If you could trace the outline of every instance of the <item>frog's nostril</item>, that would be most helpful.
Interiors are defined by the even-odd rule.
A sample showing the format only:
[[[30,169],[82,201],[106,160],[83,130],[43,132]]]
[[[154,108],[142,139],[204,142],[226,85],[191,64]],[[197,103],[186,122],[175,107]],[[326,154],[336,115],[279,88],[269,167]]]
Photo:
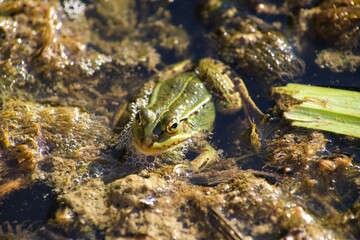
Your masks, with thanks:
[[[158,141],[158,137],[159,139],[158,135],[154,135],[153,138],[153,142],[154,142]]]

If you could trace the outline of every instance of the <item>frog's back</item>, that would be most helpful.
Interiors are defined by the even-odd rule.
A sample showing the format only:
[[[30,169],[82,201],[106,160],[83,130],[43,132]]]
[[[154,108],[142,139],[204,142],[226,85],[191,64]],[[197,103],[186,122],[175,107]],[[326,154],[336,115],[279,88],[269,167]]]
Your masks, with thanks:
[[[199,109],[196,109],[207,102],[211,101],[212,96],[198,77],[194,72],[186,72],[168,79],[164,79],[158,84],[154,90],[149,103],[148,108],[152,109],[158,115],[162,112],[169,112],[179,117],[182,116],[186,116]]]

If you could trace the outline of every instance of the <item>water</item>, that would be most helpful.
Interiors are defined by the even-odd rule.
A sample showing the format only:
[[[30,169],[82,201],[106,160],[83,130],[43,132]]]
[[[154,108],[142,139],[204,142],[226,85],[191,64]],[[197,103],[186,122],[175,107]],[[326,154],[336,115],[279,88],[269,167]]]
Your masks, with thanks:
[[[43,101],[55,105],[61,105],[80,106],[82,110],[110,119],[111,115],[128,96],[122,90],[110,92],[119,85],[130,92],[135,92],[153,71],[140,61],[129,67],[130,63],[123,59],[121,53],[128,51],[124,48],[119,52],[117,42],[108,48],[104,42],[95,41],[87,43],[90,51],[99,49],[114,58],[115,65],[108,67],[109,60],[105,61],[88,75],[75,75],[79,72],[74,71],[74,75],[68,78],[68,72],[60,70],[54,72],[59,73],[51,82],[46,78],[47,68],[42,77],[40,87],[40,94],[34,93],[34,98],[49,96]],[[43,239],[55,239],[59,236],[93,238],[103,238],[104,232],[95,230],[88,235],[71,231],[67,232],[60,228],[53,227],[49,224],[59,206],[57,196],[53,190],[53,186],[42,182],[38,182],[25,189],[15,191],[2,198],[0,204],[0,225],[5,226],[8,222],[14,230],[18,226],[26,233],[38,232],[33,236],[39,237],[42,233],[38,230],[44,227],[48,231],[43,235]],[[204,57],[213,56],[215,50],[209,50],[210,44],[208,37],[211,26],[204,24],[199,16],[199,7],[197,1],[183,0],[177,0],[167,6],[171,17],[171,23],[184,29],[189,36],[190,44],[187,50],[181,55],[164,47],[157,47],[156,52],[160,54],[162,63],[155,67],[160,69],[164,66],[190,57],[195,62]],[[321,69],[313,62],[316,56],[322,48],[322,44],[312,39],[304,51],[295,54],[306,63],[305,73],[298,82],[299,83],[343,88],[358,91],[360,88],[359,71],[353,72],[335,73],[327,69]],[[224,149],[224,155],[228,157],[234,156],[231,136],[226,134],[233,130],[237,130],[235,122],[244,117],[243,112],[229,116],[217,116],[218,120],[215,126],[215,135],[211,137],[211,141],[218,149]],[[275,102],[270,95],[270,88],[274,85],[283,85],[287,81],[281,80],[270,83],[255,81],[250,77],[251,72],[244,75],[244,80],[249,90],[250,94],[261,110],[265,112],[270,112]],[[346,195],[343,200],[334,207],[338,210],[347,211],[357,203],[357,186],[346,173],[336,172],[328,178],[321,178],[321,180],[333,180],[334,186],[329,191],[336,196],[336,189],[344,189],[349,186],[349,190],[340,193]],[[325,134],[330,140],[324,153],[343,152],[354,158],[353,165],[358,164],[360,144],[355,140],[333,134]],[[256,163],[247,162],[242,165],[243,169],[263,170],[278,174],[278,169],[274,167],[269,167],[264,164],[266,156],[261,155]],[[108,33],[111,37],[105,36],[114,41],[116,40],[117,33],[106,32],[106,22],[109,28],[114,27],[103,17],[100,22],[105,25],[104,29],[93,23],[91,30]],[[284,15],[272,16],[262,14],[263,19],[270,21],[279,21],[283,24],[287,24],[287,19]],[[87,160],[94,156],[101,159],[99,165],[104,164],[101,157],[93,153],[91,147],[85,155],[78,154]],[[92,15],[94,10],[92,4],[96,1],[83,1],[90,9],[86,16],[90,18],[101,17]],[[295,172],[281,173],[281,177],[286,178],[287,176],[301,179]],[[116,168],[116,160],[110,159],[106,164],[111,164],[104,169]],[[152,195],[147,195],[144,199],[151,200],[151,206],[157,203],[157,199]],[[161,4],[155,1],[153,8],[149,8],[148,11],[154,13]],[[319,212],[326,214],[325,210],[314,203],[313,212],[319,207]],[[65,86],[66,91],[56,87],[56,80]],[[142,24],[147,23],[147,17],[137,15],[138,20],[144,18]],[[135,41],[140,41],[146,34],[134,37]],[[274,120],[273,129],[283,125],[278,124],[278,120]],[[276,131],[267,129],[269,138]],[[41,91],[41,88],[50,84],[48,91]],[[58,95],[60,100],[56,101],[50,98]],[[274,177],[267,181],[274,185]],[[328,187],[327,183],[321,183],[323,188]],[[98,179],[99,175],[86,180]],[[285,132],[293,130],[286,126]],[[78,96],[85,91],[84,98]],[[226,1],[230,6],[232,1]],[[134,9],[144,9],[138,6]],[[85,126],[82,131],[88,131]],[[285,27],[288,34],[290,29]],[[248,12],[254,14],[253,9]],[[240,75],[242,70],[237,70]],[[74,27],[78,24],[74,21]],[[125,65],[124,70],[120,67]],[[99,100],[93,102],[94,98]],[[359,233],[355,231],[354,236]],[[97,136],[101,140],[105,139]],[[65,156],[70,158],[74,156]]]

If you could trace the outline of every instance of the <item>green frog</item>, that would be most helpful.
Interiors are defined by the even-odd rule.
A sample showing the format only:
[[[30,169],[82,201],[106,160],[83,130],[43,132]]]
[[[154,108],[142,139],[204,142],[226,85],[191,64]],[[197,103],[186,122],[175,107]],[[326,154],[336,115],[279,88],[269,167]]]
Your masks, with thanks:
[[[200,153],[195,159],[185,164],[178,164],[177,167],[185,165],[193,171],[200,171],[219,158],[217,151],[212,147],[206,139],[211,134],[217,112],[228,114],[237,112],[245,105],[249,109],[255,110],[256,114],[263,115],[251,99],[241,78],[231,71],[230,67],[220,61],[210,58],[203,58],[195,67],[191,68],[191,62],[187,60],[169,67],[145,84],[135,101],[122,113],[119,122],[128,122],[123,127],[118,142],[117,148],[130,147],[127,158],[129,163],[141,168],[152,166],[156,162],[163,162],[177,163],[184,158],[184,154],[189,150]]]

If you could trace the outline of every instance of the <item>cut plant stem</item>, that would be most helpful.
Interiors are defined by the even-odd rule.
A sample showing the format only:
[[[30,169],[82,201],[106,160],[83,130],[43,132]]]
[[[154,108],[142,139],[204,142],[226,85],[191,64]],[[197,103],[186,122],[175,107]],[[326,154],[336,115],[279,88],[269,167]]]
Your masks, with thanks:
[[[360,138],[360,92],[324,87],[312,86],[292,83],[285,86],[273,88],[273,93],[277,93],[283,95],[287,95],[301,102],[300,104],[296,104],[284,111],[284,117],[287,119],[292,121],[292,125],[302,127],[332,132]]]

